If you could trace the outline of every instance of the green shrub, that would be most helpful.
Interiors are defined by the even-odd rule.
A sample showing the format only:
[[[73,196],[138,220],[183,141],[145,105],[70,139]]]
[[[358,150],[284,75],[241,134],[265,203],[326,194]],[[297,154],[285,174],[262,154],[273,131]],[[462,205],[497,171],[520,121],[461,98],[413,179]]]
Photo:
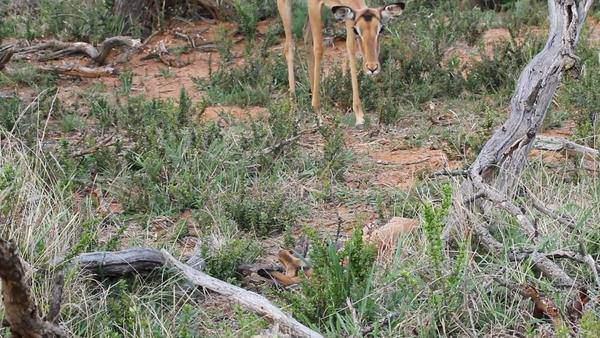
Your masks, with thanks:
[[[292,309],[298,318],[307,323],[314,323],[321,327],[337,327],[341,315],[350,313],[347,307],[348,298],[366,321],[373,320],[374,310],[374,302],[369,293],[372,283],[375,260],[377,252],[375,247],[362,241],[362,229],[354,231],[351,238],[342,250],[338,252],[334,241],[327,241],[313,238],[314,245],[310,256],[312,261],[313,271],[311,278],[303,281],[300,293],[290,295],[293,302]]]
[[[0,98],[0,126],[8,131],[12,130],[14,127],[20,112],[21,108],[21,103],[19,98]]]
[[[244,230],[253,231],[259,236],[270,236],[281,232],[296,225],[297,219],[299,215],[299,209],[298,202],[292,201],[283,194],[275,192],[271,189],[268,189],[258,195],[253,193],[249,188],[237,194],[225,203],[225,209],[230,218],[235,221],[239,228]]]
[[[287,73],[284,62],[281,58],[265,58],[258,55],[252,55],[241,67],[233,67],[226,65],[222,65],[217,71],[213,72],[209,79],[195,79],[195,82],[199,89],[206,92],[205,106],[218,104],[231,105],[237,105],[242,107],[253,106],[267,106],[271,99],[271,94],[276,88],[280,90],[287,86]]]
[[[206,265],[205,271],[212,276],[228,282],[234,281],[239,277],[237,271],[238,267],[242,264],[252,264],[260,256],[263,250],[258,242],[248,239],[234,239],[226,241],[218,247],[206,245],[203,246],[202,255],[205,259]]]

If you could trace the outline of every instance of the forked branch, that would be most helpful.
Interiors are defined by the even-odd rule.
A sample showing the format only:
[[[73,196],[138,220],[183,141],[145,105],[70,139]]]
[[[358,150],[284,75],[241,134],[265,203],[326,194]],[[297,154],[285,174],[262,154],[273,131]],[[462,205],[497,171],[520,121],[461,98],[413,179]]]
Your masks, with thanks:
[[[493,212],[495,206],[516,219],[522,231],[530,239],[530,248],[535,248],[537,233],[536,224],[526,213],[525,208],[514,199],[519,186],[519,180],[527,163],[529,153],[534,144],[549,146],[548,139],[537,137],[554,94],[565,72],[577,66],[578,59],[574,54],[587,14],[594,0],[548,0],[550,28],[548,39],[544,48],[525,68],[520,75],[515,92],[511,100],[509,118],[496,131],[484,146],[468,172],[468,176],[455,196],[454,208],[448,220],[444,238],[449,242],[452,234],[461,229],[474,233],[483,249],[500,256],[505,252],[503,243],[495,238],[488,229],[498,215]],[[577,281],[571,277],[545,253],[532,250],[525,254],[514,253],[512,259],[517,261],[527,259],[539,270],[552,279],[556,287],[577,287]],[[593,157],[597,157],[597,151],[561,141],[560,148],[580,152]],[[587,258],[579,260],[589,266],[596,278],[597,273],[596,264]],[[572,228],[574,224],[566,217],[561,217],[560,221]],[[546,208],[539,208],[539,203],[534,203],[545,215],[555,215]]]
[[[56,325],[51,322],[43,320],[39,315],[37,306],[34,301],[31,294],[29,282],[26,276],[26,272],[20,257],[17,252],[16,247],[10,242],[0,239],[0,279],[2,283],[2,293],[5,316],[10,328],[13,337],[67,337],[66,332]],[[51,317],[57,318],[53,313]]]

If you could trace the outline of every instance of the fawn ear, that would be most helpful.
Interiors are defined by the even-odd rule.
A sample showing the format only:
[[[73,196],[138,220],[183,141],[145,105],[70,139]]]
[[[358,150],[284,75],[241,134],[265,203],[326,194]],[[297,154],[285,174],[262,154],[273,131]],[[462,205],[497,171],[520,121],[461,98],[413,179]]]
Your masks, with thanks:
[[[384,6],[381,10],[381,14],[382,22],[386,23],[390,21],[392,19],[396,17],[401,15],[404,10],[405,6],[405,2],[400,2],[392,4],[391,4]]]
[[[347,6],[335,6],[331,8],[334,17],[337,21],[341,21],[354,20],[356,15],[354,10],[351,8]]]

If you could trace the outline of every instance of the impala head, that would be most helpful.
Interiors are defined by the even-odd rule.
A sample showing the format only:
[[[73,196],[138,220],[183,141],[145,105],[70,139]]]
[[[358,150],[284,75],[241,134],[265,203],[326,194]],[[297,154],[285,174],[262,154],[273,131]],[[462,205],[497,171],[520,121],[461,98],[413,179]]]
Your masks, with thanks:
[[[366,8],[358,10],[353,9],[347,6],[335,6],[331,8],[335,19],[339,21],[353,21],[353,31],[357,36],[364,60],[364,71],[369,75],[375,75],[379,73],[380,69],[379,57],[380,43],[379,37],[383,31],[386,24],[392,19],[400,15],[403,11],[405,7],[405,3],[400,2],[377,8]]]

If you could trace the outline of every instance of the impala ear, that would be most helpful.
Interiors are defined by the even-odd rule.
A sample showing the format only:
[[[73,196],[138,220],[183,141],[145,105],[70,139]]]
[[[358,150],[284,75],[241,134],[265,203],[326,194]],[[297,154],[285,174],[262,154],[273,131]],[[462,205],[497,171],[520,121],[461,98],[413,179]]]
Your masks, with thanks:
[[[337,21],[341,21],[354,20],[356,15],[353,9],[349,7],[345,6],[335,6],[331,8],[334,17]]]
[[[384,6],[381,10],[381,14],[382,22],[386,23],[390,21],[392,19],[396,17],[401,15],[404,10],[405,6],[405,2],[400,2],[392,4],[391,4]]]

